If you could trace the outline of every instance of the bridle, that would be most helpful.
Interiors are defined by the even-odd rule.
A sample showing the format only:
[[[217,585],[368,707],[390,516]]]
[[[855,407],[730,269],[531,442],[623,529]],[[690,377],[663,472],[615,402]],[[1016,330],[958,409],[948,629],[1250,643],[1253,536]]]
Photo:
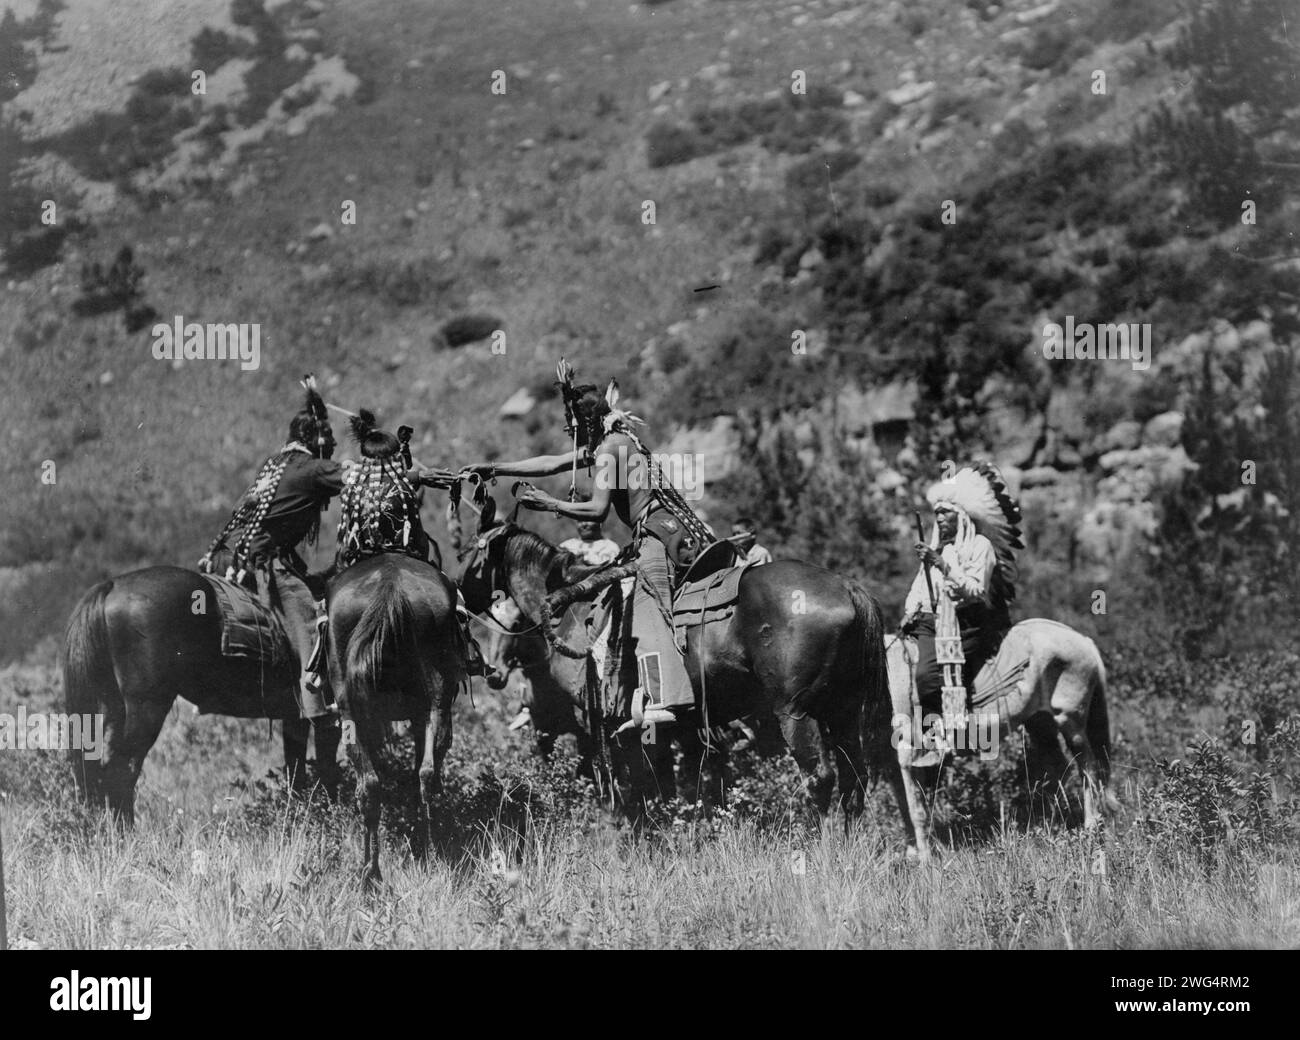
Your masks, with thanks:
[[[480,534],[458,554],[462,577],[478,569],[482,570],[482,579],[488,586],[489,594],[494,600],[497,592],[505,594],[509,591],[498,587],[494,579],[497,568],[491,557],[494,542],[514,525],[507,522]],[[522,629],[508,629],[493,619],[479,613],[469,612],[470,619],[488,630],[506,636],[515,637],[528,634],[541,628],[541,621]],[[484,559],[479,560],[480,553]]]

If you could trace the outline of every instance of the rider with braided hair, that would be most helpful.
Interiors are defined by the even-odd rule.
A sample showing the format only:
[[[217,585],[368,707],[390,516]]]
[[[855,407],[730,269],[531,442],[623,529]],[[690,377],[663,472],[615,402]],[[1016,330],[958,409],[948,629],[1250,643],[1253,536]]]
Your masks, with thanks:
[[[713,538],[654,462],[632,429],[642,421],[618,408],[617,384],[613,380],[603,396],[594,385],[573,386],[573,371],[562,359],[558,370],[574,449],[561,455],[544,455],[513,462],[475,465],[467,469],[489,479],[497,476],[536,477],[555,475],[582,466],[595,468],[594,492],[588,501],[561,501],[533,488],[523,491],[517,501],[526,508],[549,512],[581,522],[603,522],[611,510],[633,535],[632,549],[638,566],[631,622],[645,706],[640,718],[644,725],[669,725],[693,719],[695,697],[671,624],[671,591],[680,572]]]

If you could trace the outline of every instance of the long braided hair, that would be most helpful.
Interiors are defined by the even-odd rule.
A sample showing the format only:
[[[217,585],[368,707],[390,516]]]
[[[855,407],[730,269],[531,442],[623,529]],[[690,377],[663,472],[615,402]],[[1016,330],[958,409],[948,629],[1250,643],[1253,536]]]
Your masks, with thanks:
[[[318,391],[314,376],[309,374],[300,382],[306,393],[305,407],[291,419],[288,443],[264,462],[219,534],[213,540],[198,565],[202,572],[211,573],[215,554],[228,548],[232,557],[225,573],[225,578],[243,584],[252,563],[249,552],[253,538],[261,531],[289,461],[297,453],[328,459],[333,452],[333,440],[326,407]],[[310,544],[314,544],[319,533],[319,515],[305,536]]]
[[[429,551],[420,516],[418,488],[406,477],[412,463],[409,444],[412,428],[403,425],[396,436],[376,428],[376,416],[364,408],[349,422],[364,461],[349,473],[340,496],[341,508],[336,555],[336,566],[344,567],[367,555],[382,552],[402,552],[423,559]]]

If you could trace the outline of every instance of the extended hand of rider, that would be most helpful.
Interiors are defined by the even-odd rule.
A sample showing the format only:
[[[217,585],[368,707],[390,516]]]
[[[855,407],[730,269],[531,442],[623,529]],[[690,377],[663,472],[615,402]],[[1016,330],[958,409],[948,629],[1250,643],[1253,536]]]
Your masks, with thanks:
[[[419,482],[430,486],[447,487],[457,479],[458,475],[450,470],[437,467],[427,467],[419,470]]]
[[[520,491],[516,500],[527,509],[539,511],[552,511],[556,501],[548,495],[534,488],[528,488]]]

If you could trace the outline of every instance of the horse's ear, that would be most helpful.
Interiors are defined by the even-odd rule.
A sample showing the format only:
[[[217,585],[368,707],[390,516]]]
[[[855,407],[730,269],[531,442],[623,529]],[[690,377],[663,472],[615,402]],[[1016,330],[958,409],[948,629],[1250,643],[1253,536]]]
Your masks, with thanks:
[[[548,587],[558,587],[573,584],[583,578],[592,568],[575,555],[565,550],[558,550],[552,562],[548,575]]]
[[[554,557],[546,575],[546,585],[548,592],[553,592],[557,589],[572,584],[569,577],[570,569],[577,558],[561,550]]]
[[[486,497],[481,510],[479,521],[479,532],[481,534],[486,532],[496,525],[496,503],[494,498],[489,495]]]

